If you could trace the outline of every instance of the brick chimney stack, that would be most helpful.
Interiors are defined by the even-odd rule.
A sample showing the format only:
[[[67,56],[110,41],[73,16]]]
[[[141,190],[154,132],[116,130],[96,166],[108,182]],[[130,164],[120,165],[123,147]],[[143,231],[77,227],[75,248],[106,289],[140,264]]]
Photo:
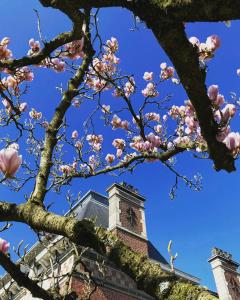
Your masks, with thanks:
[[[109,230],[113,231],[123,242],[131,247],[135,251],[143,253],[147,255],[148,253],[148,246],[146,228],[145,217],[144,204],[145,198],[141,195],[138,192],[134,187],[124,182],[120,184],[115,183],[106,190],[109,194]]]
[[[240,300],[240,275],[237,271],[239,264],[232,260],[232,255],[222,250],[217,248],[213,248],[211,258],[208,260],[211,265],[219,297],[220,300]]]

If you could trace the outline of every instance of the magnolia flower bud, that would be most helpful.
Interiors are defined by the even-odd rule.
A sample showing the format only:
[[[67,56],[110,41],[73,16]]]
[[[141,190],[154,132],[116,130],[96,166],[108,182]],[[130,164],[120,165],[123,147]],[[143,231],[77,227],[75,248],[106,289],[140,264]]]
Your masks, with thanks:
[[[210,87],[209,85],[208,92],[208,97],[212,100],[214,101],[217,97],[219,89],[217,85],[211,85]]]
[[[0,171],[8,178],[12,178],[14,177],[22,162],[22,156],[19,156],[17,150],[11,147],[10,147],[6,149],[2,149],[0,152]]]
[[[0,252],[5,253],[7,253],[9,249],[10,245],[10,243],[9,243],[5,240],[1,238],[0,239]]]
[[[76,130],[75,129],[72,133],[72,138],[74,139],[78,138],[78,131]]]

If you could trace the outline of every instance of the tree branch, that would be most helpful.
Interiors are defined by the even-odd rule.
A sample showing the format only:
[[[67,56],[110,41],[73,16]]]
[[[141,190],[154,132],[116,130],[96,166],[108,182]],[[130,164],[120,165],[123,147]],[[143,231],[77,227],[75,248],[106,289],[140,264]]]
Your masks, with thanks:
[[[211,101],[208,97],[205,82],[206,75],[205,70],[200,68],[198,56],[196,51],[192,45],[188,40],[185,33],[183,24],[179,23],[165,23],[159,22],[153,18],[148,21],[148,25],[152,30],[157,39],[175,66],[181,82],[187,93],[195,109],[201,129],[201,132],[208,145],[208,149],[210,157],[213,160],[216,171],[222,169],[230,172],[235,170],[234,159],[226,145],[216,140],[216,138],[218,131],[218,126],[214,119],[211,106]]]
[[[32,280],[25,274],[20,270],[20,265],[17,265],[12,262],[9,257],[1,252],[0,253],[0,265],[7,271],[20,287],[24,287],[30,291],[34,297],[39,297],[45,300],[56,300],[61,298],[57,297],[52,294],[48,291],[47,291],[40,287],[37,283]]]
[[[50,170],[52,166],[52,155],[57,142],[57,134],[62,123],[65,115],[71,104],[72,99],[78,94],[78,87],[82,82],[84,78],[86,72],[92,60],[94,54],[89,33],[88,30],[85,34],[85,57],[81,65],[78,69],[75,74],[68,82],[68,89],[64,92],[60,103],[56,109],[53,117],[47,129],[45,137],[44,145],[44,149],[41,156],[40,166],[38,174],[36,178],[34,190],[29,200],[30,202],[34,202],[42,205],[46,192],[46,188],[49,176]],[[78,15],[78,24],[83,22],[82,14],[78,14],[75,10],[72,13],[72,19],[75,19]],[[85,21],[89,23],[89,17],[91,16],[87,16]],[[67,14],[70,14],[69,10]]]
[[[163,299],[163,293],[160,288],[160,284],[165,282],[169,283],[168,291],[169,295],[178,296],[179,291],[178,287],[180,286],[181,293],[187,294],[193,291],[197,292],[208,297],[200,299],[212,300],[216,298],[212,296],[202,288],[187,282],[179,280],[174,274],[170,274],[162,270],[160,265],[151,261],[144,255],[134,252],[130,248],[120,241],[111,233],[102,228],[96,228],[90,220],[85,220],[79,221],[72,217],[63,217],[46,211],[38,205],[28,203],[17,206],[16,204],[0,202],[0,219],[3,221],[12,221],[21,222],[30,225],[35,231],[42,231],[65,236],[78,245],[92,248],[101,254],[105,255],[135,280],[139,288],[143,290],[157,299]],[[170,299],[178,299],[180,298],[168,298]]]
[[[136,13],[140,11],[147,13],[150,15],[157,12],[158,18],[159,20],[164,19],[168,19],[169,21],[188,22],[213,22],[240,19],[240,3],[235,0],[215,0],[210,1],[206,0],[134,0],[130,1],[124,0],[39,0],[43,6],[48,7],[57,8],[57,9],[66,7],[85,8],[121,7],[126,8]]]

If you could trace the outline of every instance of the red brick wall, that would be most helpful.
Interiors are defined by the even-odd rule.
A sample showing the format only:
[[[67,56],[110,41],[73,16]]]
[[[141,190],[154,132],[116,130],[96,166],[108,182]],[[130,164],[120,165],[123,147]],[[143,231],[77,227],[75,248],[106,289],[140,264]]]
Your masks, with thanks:
[[[147,241],[143,239],[125,231],[118,228],[113,230],[113,234],[114,232],[118,237],[120,239],[127,245],[131,247],[134,251],[142,253],[146,255],[148,255],[148,250]]]
[[[90,300],[134,300],[138,300],[138,298],[126,295],[126,294],[104,287],[97,287],[96,291],[91,295]],[[73,276],[72,281],[72,290],[73,290],[79,295],[78,300],[82,299],[82,298],[84,295],[84,283],[78,278],[74,278]]]
[[[139,207],[128,203],[122,200],[123,201],[120,201],[119,207],[121,211],[120,214],[120,221],[122,225],[122,227],[124,227],[131,231],[136,232],[134,233],[141,234],[143,230],[143,229],[141,221],[142,221],[142,217],[141,212]],[[130,206],[133,210],[136,216],[136,223],[133,227],[131,224],[128,218],[129,217],[128,210]]]

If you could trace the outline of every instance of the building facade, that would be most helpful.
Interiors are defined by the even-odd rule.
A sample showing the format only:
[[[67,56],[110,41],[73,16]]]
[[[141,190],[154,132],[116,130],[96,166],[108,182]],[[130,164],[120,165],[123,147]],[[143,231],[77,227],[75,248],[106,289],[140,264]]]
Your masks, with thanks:
[[[154,300],[151,296],[140,290],[132,279],[118,268],[111,261],[107,261],[93,250],[87,249],[76,250],[64,237],[56,236],[51,238],[50,242],[38,242],[32,247],[26,257],[29,262],[30,267],[22,266],[22,271],[27,273],[30,278],[42,278],[40,285],[47,290],[57,285],[62,291],[75,291],[80,299],[105,300],[111,299],[118,300]],[[171,273],[171,268],[168,262],[154,246],[148,238],[146,226],[144,205],[145,199],[138,191],[131,186],[124,183],[119,184],[115,183],[107,189],[108,196],[103,195],[94,191],[90,191],[84,195],[80,201],[76,204],[68,214],[74,215],[77,219],[81,220],[85,218],[94,218],[97,226],[101,226],[112,232],[127,245],[131,247],[134,251],[142,253],[146,255],[154,262],[161,265],[162,269]],[[0,291],[0,299],[5,300],[29,300],[36,299],[25,289],[19,288],[15,282],[6,274],[3,278],[4,286]],[[175,269],[175,274],[181,278],[186,279],[195,284],[199,284],[199,279],[182,271]],[[77,263],[80,257],[82,263]]]

